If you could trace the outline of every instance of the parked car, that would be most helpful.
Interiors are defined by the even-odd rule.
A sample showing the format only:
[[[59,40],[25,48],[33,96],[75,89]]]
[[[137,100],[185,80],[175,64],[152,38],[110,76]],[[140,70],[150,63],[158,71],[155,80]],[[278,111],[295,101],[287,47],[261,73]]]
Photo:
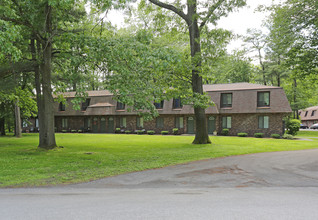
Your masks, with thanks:
[[[310,127],[306,126],[308,125],[300,124],[300,128],[303,129],[308,129]]]
[[[310,129],[318,129],[318,123],[317,123],[315,125],[314,123],[311,127],[310,125]]]

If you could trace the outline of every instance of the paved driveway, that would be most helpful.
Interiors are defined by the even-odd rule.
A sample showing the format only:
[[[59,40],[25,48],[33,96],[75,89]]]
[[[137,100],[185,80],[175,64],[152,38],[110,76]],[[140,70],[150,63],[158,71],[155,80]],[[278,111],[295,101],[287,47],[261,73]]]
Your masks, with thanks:
[[[0,189],[0,219],[318,219],[318,150],[266,153],[214,159],[196,162],[159,169],[121,175],[87,183],[58,187],[18,189]]]

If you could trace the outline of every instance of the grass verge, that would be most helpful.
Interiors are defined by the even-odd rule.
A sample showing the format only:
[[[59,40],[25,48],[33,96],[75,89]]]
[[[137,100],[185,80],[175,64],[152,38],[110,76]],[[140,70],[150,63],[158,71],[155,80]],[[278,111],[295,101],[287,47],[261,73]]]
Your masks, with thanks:
[[[38,134],[24,134],[22,138],[18,139],[14,137],[0,137],[0,187],[23,187],[64,184],[83,182],[124,173],[154,168],[158,168],[197,160],[235,155],[265,152],[310,149],[318,147],[318,138],[311,141],[290,140],[276,139],[266,139],[231,137],[211,137],[212,145],[192,145],[193,136],[166,136],[97,134],[56,134],[57,143],[61,148],[49,151],[41,151],[37,150],[38,138]]]

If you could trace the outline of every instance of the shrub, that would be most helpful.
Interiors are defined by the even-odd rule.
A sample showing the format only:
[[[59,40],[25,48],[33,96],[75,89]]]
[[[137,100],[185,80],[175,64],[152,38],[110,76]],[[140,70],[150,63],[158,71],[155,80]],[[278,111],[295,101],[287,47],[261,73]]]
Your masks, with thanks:
[[[237,136],[242,137],[247,137],[249,135],[246,133],[238,133]]]
[[[68,131],[66,130],[62,130],[62,133],[66,133]]]
[[[76,130],[71,130],[71,133],[76,133],[78,131]]]
[[[140,135],[144,134],[145,131],[143,130],[138,130],[136,131],[138,135]]]
[[[229,131],[229,129],[222,129],[221,134],[221,135],[226,136],[228,135]]]
[[[285,121],[286,125],[286,132],[287,134],[295,136],[299,130],[300,128],[300,121],[296,119],[290,119],[292,120],[287,120]]]
[[[148,130],[147,133],[149,135],[154,135],[155,133],[155,131],[153,130]]]
[[[166,131],[161,131],[162,136],[163,135],[166,135],[170,132]]]
[[[278,134],[272,134],[271,137],[276,139],[280,139],[281,136]]]
[[[281,137],[284,139],[287,139],[292,140],[293,138],[293,136],[289,134],[285,134]]]
[[[120,133],[121,131],[121,129],[119,128],[115,128],[115,133]]]
[[[173,128],[172,131],[174,135],[178,135],[179,133],[179,129],[177,128]]]
[[[264,133],[254,133],[254,137],[259,138],[263,138],[264,137]]]
[[[130,130],[126,130],[125,133],[126,134],[131,134],[131,131]]]
[[[83,130],[79,130],[76,132],[80,133],[83,133]]]

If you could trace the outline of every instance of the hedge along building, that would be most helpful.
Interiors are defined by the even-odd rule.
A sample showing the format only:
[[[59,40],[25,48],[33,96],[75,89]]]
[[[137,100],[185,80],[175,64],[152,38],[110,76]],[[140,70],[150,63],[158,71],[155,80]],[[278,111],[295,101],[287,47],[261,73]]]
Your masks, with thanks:
[[[66,99],[66,105],[59,103],[55,103],[55,127],[58,132],[62,131],[81,130],[88,132],[99,133],[113,133],[116,128],[133,131],[142,129],[149,130],[154,130],[157,134],[165,130],[172,134],[172,128],[179,128],[179,133],[184,133],[191,134],[195,133],[195,122],[194,111],[191,105],[182,105],[180,99],[165,100],[160,103],[155,103],[160,116],[151,121],[145,121],[135,112],[127,112],[127,106],[112,99],[113,95],[108,91],[104,90],[102,91],[88,91],[88,97],[84,103],[82,103],[81,110],[74,110],[71,100],[75,98],[75,92],[68,92],[63,94]],[[204,85],[204,90],[211,98],[215,105],[206,109],[206,119],[208,123],[208,132],[211,134],[215,131],[220,134],[223,128],[229,128],[229,135],[237,135],[237,133],[244,132],[251,136],[258,132],[263,133],[267,136],[274,134],[284,134],[283,117],[291,113],[291,109],[283,89],[279,87],[261,85],[246,83],[235,83],[231,84],[224,84]]]

